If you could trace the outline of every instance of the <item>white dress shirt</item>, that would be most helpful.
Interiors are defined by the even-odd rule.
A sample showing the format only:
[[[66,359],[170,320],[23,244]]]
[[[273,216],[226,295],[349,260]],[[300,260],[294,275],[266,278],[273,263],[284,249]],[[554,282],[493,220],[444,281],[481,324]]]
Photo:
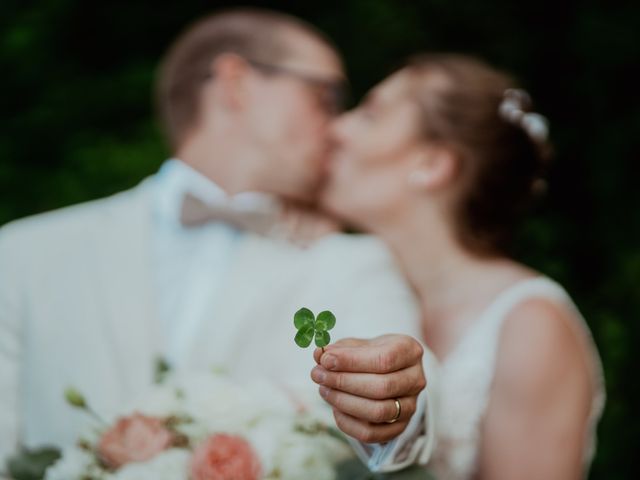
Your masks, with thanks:
[[[186,193],[191,193],[206,202],[218,201],[226,193],[205,177],[179,160],[171,159],[165,163],[155,177],[152,228],[152,258],[154,289],[158,314],[161,324],[164,355],[171,365],[180,368],[192,342],[200,329],[201,323],[211,318],[216,304],[216,294],[220,288],[241,232],[225,223],[211,222],[202,226],[187,228],[180,223],[180,215],[183,198]]]

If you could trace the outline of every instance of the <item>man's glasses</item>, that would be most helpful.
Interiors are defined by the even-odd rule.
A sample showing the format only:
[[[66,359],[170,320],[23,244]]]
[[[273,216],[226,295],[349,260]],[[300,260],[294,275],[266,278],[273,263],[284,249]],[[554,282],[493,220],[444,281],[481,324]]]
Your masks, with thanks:
[[[276,75],[284,75],[292,77],[302,81],[313,89],[322,106],[323,109],[332,114],[336,114],[341,112],[345,109],[348,91],[348,87],[346,82],[341,80],[330,80],[313,75],[304,73],[285,67],[253,60],[245,59],[249,64],[267,74]]]

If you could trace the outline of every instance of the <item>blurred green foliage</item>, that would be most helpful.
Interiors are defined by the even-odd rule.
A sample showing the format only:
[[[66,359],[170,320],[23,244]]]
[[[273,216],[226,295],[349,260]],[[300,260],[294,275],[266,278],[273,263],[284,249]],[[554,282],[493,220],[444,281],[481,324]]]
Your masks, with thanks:
[[[590,323],[605,365],[609,403],[599,430],[600,444],[591,479],[640,478],[634,455],[640,438],[640,422],[633,407],[640,404],[640,388],[636,379],[639,363],[633,351],[639,336],[640,290],[640,189],[636,186],[640,173],[637,140],[640,136],[640,96],[637,91],[640,50],[640,3],[631,1],[547,0],[516,2],[507,0],[423,1],[374,0],[310,1],[301,2],[267,1],[252,4],[284,10],[309,20],[328,32],[345,53],[356,99],[410,53],[422,50],[460,51],[475,54],[515,74],[534,97],[539,110],[550,118],[557,159],[550,176],[550,191],[523,228],[517,245],[520,258],[566,285]],[[232,6],[236,3],[197,0],[84,2],[79,0],[3,0],[0,15],[1,114],[0,119],[0,224],[19,217],[110,194],[129,187],[157,169],[167,153],[153,116],[152,96],[155,65],[173,38],[192,20],[218,7]]]

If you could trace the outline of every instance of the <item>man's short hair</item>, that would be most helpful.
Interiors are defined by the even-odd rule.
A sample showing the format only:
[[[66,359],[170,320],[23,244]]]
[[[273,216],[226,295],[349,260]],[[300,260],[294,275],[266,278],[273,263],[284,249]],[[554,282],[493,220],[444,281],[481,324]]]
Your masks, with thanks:
[[[286,33],[293,29],[306,32],[331,47],[330,43],[323,34],[300,19],[281,13],[268,10],[249,8],[227,10],[212,14],[199,20],[185,31],[170,48],[160,68],[157,86],[157,103],[160,119],[171,147],[174,151],[181,146],[190,130],[195,127],[200,115],[200,93],[205,82],[211,75],[211,65],[215,58],[224,53],[233,53],[247,59],[267,63],[275,63],[287,57],[293,51]]]

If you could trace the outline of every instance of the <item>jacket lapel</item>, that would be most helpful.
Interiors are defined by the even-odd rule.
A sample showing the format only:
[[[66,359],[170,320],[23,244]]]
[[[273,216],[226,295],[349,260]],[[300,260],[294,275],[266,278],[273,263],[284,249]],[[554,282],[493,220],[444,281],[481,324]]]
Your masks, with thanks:
[[[113,368],[117,372],[123,395],[125,399],[139,392],[146,387],[153,377],[154,362],[159,352],[159,332],[154,308],[151,263],[151,183],[148,179],[133,189],[116,196],[106,212],[99,238],[95,238],[97,251],[101,252],[98,261],[99,278],[97,295],[101,297],[106,321],[105,337],[113,346]]]

